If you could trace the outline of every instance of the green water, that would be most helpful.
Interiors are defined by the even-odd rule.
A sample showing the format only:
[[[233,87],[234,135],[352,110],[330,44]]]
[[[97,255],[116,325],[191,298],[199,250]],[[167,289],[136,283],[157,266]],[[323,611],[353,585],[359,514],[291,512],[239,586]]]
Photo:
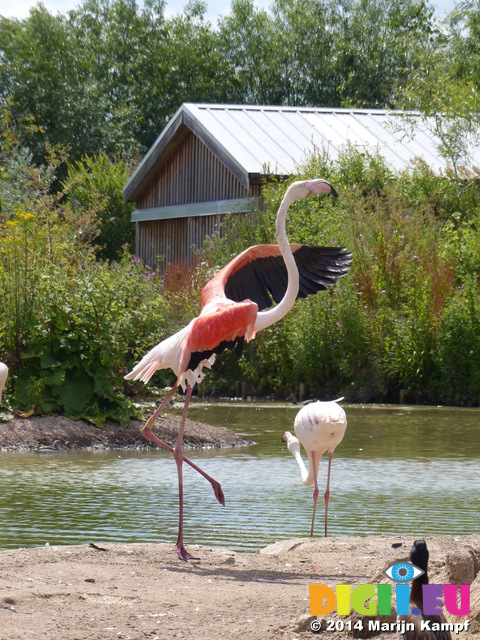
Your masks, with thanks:
[[[468,534],[480,531],[480,409],[345,406],[349,427],[333,458],[329,512],[329,535],[408,534],[417,537],[439,534]],[[42,545],[114,542],[175,542],[177,523],[177,471],[171,456],[161,451],[155,451],[65,452],[42,455],[35,453],[0,453],[0,548],[10,548]],[[185,542],[227,547],[239,551],[254,551],[278,540],[309,535],[312,505],[312,487],[303,487],[297,465],[281,440],[284,430],[292,430],[297,408],[291,405],[233,402],[192,405],[189,417],[226,428],[256,441],[253,447],[227,450],[190,451],[190,457],[222,483],[226,498],[225,508],[216,503],[209,484],[188,467],[185,472]],[[323,494],[327,465],[322,459],[319,476],[320,495],[315,534],[323,535]]]

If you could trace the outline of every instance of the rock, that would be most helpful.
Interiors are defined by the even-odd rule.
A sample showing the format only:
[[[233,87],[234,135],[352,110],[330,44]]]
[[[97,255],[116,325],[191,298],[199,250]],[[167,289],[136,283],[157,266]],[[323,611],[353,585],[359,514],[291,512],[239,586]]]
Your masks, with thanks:
[[[471,607],[469,619],[470,619],[470,626],[469,633],[480,633],[480,575],[478,575],[471,585],[471,599],[470,603]]]
[[[307,631],[313,632],[320,631],[321,621],[317,617],[306,613],[299,617],[296,621],[293,628],[295,632],[299,633]]]
[[[445,563],[449,582],[453,584],[472,584],[475,578],[476,573],[475,558],[472,551],[466,548],[448,552],[446,556],[446,561]]]

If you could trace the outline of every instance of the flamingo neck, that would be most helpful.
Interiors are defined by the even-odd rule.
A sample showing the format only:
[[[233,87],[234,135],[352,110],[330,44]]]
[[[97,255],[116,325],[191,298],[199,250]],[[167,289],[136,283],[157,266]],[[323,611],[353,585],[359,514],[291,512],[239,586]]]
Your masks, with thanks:
[[[258,313],[254,328],[255,332],[265,328],[275,323],[284,317],[291,309],[297,297],[299,289],[299,273],[286,235],[285,224],[286,216],[289,206],[298,199],[293,190],[288,189],[281,203],[277,214],[276,225],[276,235],[277,243],[285,263],[287,271],[288,283],[284,297],[276,306],[269,310]]]
[[[3,389],[5,385],[7,379],[8,373],[8,369],[6,365],[0,362],[0,401],[1,403]]]
[[[314,482],[313,466],[309,455],[309,468],[308,471],[298,450],[293,452],[294,457],[300,470],[302,482],[307,486],[312,485]]]

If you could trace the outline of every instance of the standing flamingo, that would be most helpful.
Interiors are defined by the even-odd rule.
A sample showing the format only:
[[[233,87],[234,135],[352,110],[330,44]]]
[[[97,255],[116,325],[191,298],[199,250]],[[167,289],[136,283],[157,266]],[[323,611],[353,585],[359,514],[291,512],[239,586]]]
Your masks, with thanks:
[[[147,382],[158,369],[171,368],[178,378],[166,397],[146,423],[142,433],[150,441],[173,453],[177,466],[179,490],[179,532],[176,546],[179,559],[188,560],[194,558],[183,545],[183,485],[182,462],[187,462],[210,482],[218,501],[224,506],[224,496],[220,484],[182,455],[182,444],[187,413],[193,386],[204,378],[204,368],[211,368],[217,354],[227,349],[234,349],[237,355],[241,356],[244,340],[252,340],[258,331],[271,325],[285,316],[298,297],[306,297],[333,284],[350,269],[351,255],[342,247],[328,248],[289,243],[285,231],[285,220],[289,206],[295,201],[313,194],[330,194],[336,197],[336,191],[323,179],[293,182],[287,190],[278,210],[276,222],[276,236],[278,245],[259,245],[248,248],[226,265],[201,291],[201,313],[185,327],[153,348],[125,378]],[[186,390],[185,403],[175,448],[171,448],[152,433],[153,426],[179,386]],[[264,312],[274,302],[278,304]]]
[[[330,479],[332,456],[335,449],[344,437],[347,424],[346,413],[338,403],[340,399],[336,401],[324,402],[319,401],[305,405],[297,414],[294,423],[295,432],[297,437],[293,436],[289,431],[285,432],[282,439],[287,443],[287,448],[293,455],[300,469],[302,482],[306,485],[315,485],[313,497],[314,502],[310,537],[313,535],[316,507],[319,492],[317,478],[320,458],[327,450],[329,454],[327,486],[324,496],[325,502],[325,538],[327,534],[328,505],[330,493]],[[309,463],[308,472],[300,454],[300,442],[307,452]]]
[[[4,388],[8,375],[8,368],[4,363],[0,362],[0,402],[1,404],[2,396],[3,388]]]

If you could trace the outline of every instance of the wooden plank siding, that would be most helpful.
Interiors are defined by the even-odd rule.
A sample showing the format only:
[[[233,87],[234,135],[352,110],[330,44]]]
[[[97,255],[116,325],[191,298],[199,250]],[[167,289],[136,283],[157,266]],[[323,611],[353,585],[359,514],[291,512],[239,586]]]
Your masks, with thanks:
[[[205,238],[221,231],[221,223],[224,216],[216,215],[141,222],[137,224],[137,231],[136,254],[148,265],[158,271],[162,271],[169,265],[179,263],[191,266],[195,263],[196,250],[204,247]]]
[[[144,209],[245,198],[252,195],[260,195],[261,190],[259,184],[248,191],[229,170],[195,134],[189,131],[171,155],[165,161],[151,182],[140,195],[136,203],[138,209]],[[179,263],[190,266],[194,265],[196,249],[203,248],[205,237],[222,232],[222,222],[224,215],[215,213],[205,215],[136,222],[136,255],[153,269],[164,271],[168,265]]]
[[[168,158],[152,181],[137,200],[137,208],[142,209],[198,202],[205,202],[248,197],[248,191],[240,182],[198,137],[189,131],[172,156]]]

